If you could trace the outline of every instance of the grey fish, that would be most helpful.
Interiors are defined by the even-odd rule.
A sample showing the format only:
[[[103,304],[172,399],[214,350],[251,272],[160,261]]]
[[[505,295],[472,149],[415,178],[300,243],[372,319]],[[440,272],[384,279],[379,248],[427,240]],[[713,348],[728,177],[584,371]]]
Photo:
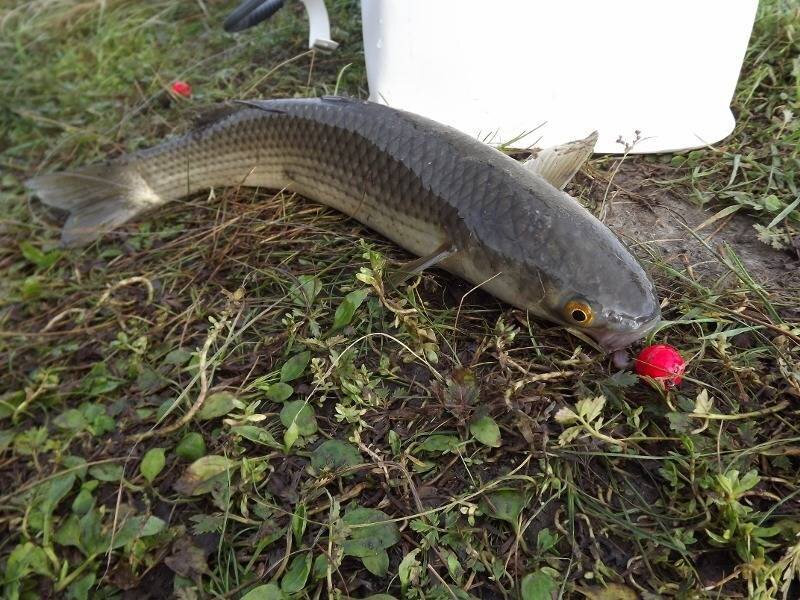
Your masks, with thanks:
[[[366,101],[336,98],[251,101],[236,103],[210,124],[149,149],[74,171],[40,175],[26,184],[45,204],[71,212],[61,234],[64,245],[85,245],[144,211],[211,187],[240,185],[287,189],[346,213],[421,258],[409,267],[418,270],[435,264],[479,286],[514,306],[593,337],[607,352],[626,347],[652,330],[661,318],[655,287],[642,267],[612,232],[568,194],[562,192],[564,168],[556,184],[500,152],[456,130],[420,116]]]

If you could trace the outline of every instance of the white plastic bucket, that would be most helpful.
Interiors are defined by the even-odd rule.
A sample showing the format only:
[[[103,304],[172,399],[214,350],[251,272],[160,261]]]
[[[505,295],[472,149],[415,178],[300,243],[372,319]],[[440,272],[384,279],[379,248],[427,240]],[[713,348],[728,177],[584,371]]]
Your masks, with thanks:
[[[735,123],[730,106],[758,6],[754,0],[362,0],[363,36],[371,100],[425,115],[497,145],[517,139],[513,147],[550,146],[585,137],[593,130],[600,132],[596,152],[623,153],[620,136],[631,143],[639,130],[641,139],[632,150],[636,153],[661,152],[700,147],[721,140],[732,131]]]

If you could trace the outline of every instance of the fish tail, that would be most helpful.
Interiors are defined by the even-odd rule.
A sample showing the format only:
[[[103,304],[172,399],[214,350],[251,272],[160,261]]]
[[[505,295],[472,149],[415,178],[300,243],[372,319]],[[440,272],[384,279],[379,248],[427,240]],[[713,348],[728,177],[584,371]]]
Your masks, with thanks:
[[[62,229],[62,244],[66,246],[81,246],[89,243],[141,213],[170,200],[155,190],[136,169],[136,161],[129,160],[94,165],[71,171],[57,172],[38,176],[26,181],[26,187],[46,205],[69,212],[69,216]]]

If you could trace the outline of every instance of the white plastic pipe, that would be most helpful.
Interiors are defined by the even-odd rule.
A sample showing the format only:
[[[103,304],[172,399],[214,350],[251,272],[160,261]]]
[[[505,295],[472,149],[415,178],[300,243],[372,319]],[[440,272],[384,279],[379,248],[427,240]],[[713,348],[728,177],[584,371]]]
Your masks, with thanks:
[[[582,138],[595,129],[600,133],[596,152],[624,152],[619,136],[631,143],[639,130],[641,139],[632,151],[642,153],[688,149],[720,141],[733,130],[734,120],[730,107],[757,8],[755,0],[387,0],[362,0],[364,45],[371,100],[425,115],[498,145],[517,138],[514,147],[548,146]]]
[[[325,51],[332,51],[338,47],[338,43],[331,39],[329,18],[324,0],[302,0],[307,12],[309,20],[309,48],[314,48]]]

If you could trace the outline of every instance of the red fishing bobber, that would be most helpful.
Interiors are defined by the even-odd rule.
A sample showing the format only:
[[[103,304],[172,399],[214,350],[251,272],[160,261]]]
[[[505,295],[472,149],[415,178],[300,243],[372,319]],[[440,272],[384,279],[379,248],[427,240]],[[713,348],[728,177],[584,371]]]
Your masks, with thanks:
[[[170,89],[176,95],[181,96],[187,98],[191,98],[192,94],[192,87],[187,81],[178,80],[173,82]]]
[[[680,385],[686,366],[686,362],[675,347],[664,344],[658,344],[645,347],[635,360],[635,370],[638,375],[648,377],[663,382],[666,386]]]

